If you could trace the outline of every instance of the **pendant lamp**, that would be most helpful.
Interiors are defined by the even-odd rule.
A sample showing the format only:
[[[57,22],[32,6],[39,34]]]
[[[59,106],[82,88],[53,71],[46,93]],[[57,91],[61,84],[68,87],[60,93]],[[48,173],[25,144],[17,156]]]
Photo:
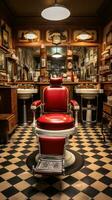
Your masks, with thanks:
[[[46,8],[41,12],[41,16],[45,19],[52,21],[56,21],[63,20],[69,17],[70,15],[70,11],[64,6],[56,3],[58,2],[55,0],[54,4],[53,5]]]

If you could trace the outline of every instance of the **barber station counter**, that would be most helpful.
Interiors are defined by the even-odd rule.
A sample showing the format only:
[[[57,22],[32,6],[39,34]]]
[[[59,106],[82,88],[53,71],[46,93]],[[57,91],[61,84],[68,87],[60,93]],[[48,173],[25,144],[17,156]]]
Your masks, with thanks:
[[[40,82],[36,82],[30,81],[32,82],[25,81],[23,82],[19,81],[15,84],[19,87],[21,84],[23,88],[29,88],[32,84],[38,91],[36,95],[35,93],[32,97],[32,98],[26,100],[27,115],[27,119],[31,124],[32,118],[32,113],[30,108],[32,101],[39,99],[42,99],[43,95],[43,89],[50,84],[48,81],[44,82],[46,81]],[[63,84],[64,85],[69,89],[70,93],[70,99],[76,99],[78,102],[81,107],[81,105],[80,98],[81,97],[76,94],[74,89],[77,87],[81,87],[80,88],[85,85],[85,87],[91,85],[89,86],[97,87],[98,82],[93,83],[88,81],[89,82],[76,82],[78,83],[74,82],[64,81]],[[21,112],[23,109],[23,101],[20,99],[18,99],[18,114],[19,122],[21,123],[23,120],[23,114]],[[80,114],[79,116],[79,122],[80,120]]]

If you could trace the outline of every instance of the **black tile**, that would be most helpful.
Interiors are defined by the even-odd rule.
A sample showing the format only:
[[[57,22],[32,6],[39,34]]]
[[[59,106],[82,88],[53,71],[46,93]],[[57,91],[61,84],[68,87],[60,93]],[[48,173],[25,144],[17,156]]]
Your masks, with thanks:
[[[88,195],[88,196],[93,198],[94,197],[99,193],[99,191],[90,186],[83,190],[84,193]]]
[[[94,171],[86,167],[84,169],[83,167],[80,171],[87,175],[91,173],[92,172]]]
[[[3,194],[8,198],[12,196],[13,195],[14,195],[19,191],[17,189],[12,186],[12,187],[9,188],[3,191]]]
[[[105,184],[108,185],[110,185],[112,182],[112,178],[110,178],[106,176],[102,177],[99,181],[100,181]]]
[[[1,175],[8,172],[8,170],[4,168],[1,168],[0,171],[0,175]]]
[[[12,172],[17,175],[18,175],[24,172],[24,170],[20,168],[18,168],[12,171]]]
[[[111,159],[112,161],[112,155],[110,154],[106,156],[106,157]]]
[[[112,188],[108,187],[102,191],[103,193],[111,197],[112,197]]]
[[[22,191],[22,193],[26,195],[28,198],[38,193],[40,191],[36,188],[31,186]]]
[[[104,175],[105,175],[110,171],[102,167],[101,167],[96,171]]]
[[[8,152],[9,154],[13,154],[17,152],[16,150],[9,150]]]
[[[4,167],[5,167],[11,164],[11,162],[7,161],[5,161],[0,164]]]
[[[51,185],[59,181],[59,179],[57,177],[53,176],[48,176],[47,179],[46,177],[44,181],[49,184]]]
[[[80,180],[82,181],[89,185],[90,185],[96,181],[96,180],[88,176],[87,176],[82,179]]]
[[[29,156],[25,155],[18,156],[18,158],[22,160],[23,160],[27,158]]]
[[[37,178],[33,176],[25,180],[26,182],[32,185],[36,183],[37,182]]]
[[[0,154],[4,152],[4,150],[0,149]]]
[[[22,150],[21,153],[26,154],[30,153],[29,152],[29,150]]]
[[[9,155],[4,157],[4,158],[8,160],[12,159],[13,158],[15,157],[13,155]]]
[[[112,151],[110,149],[106,149],[103,151],[109,154],[111,154]]]
[[[105,165],[105,162],[98,160],[100,161],[96,161],[95,163],[96,165],[101,166]]]
[[[87,166],[91,164],[91,162],[85,160],[84,163],[85,166]]]
[[[79,192],[78,190],[71,186],[67,187],[64,191],[64,193],[70,197],[72,197],[76,196]]]
[[[16,165],[20,167],[25,165],[25,162],[21,161],[17,162]]]
[[[22,179],[16,176],[14,177],[13,177],[9,179],[8,180],[9,183],[13,185],[14,185],[20,182],[21,180],[22,182]]]
[[[49,187],[42,191],[42,192],[48,196],[49,197],[51,197],[60,192],[60,191],[55,188],[50,186],[51,187]]]
[[[93,149],[90,151],[96,154],[100,152],[100,150],[94,149]]]
[[[92,148],[96,148],[97,146],[93,144],[89,144],[91,145],[87,145]]]
[[[98,160],[104,157],[100,155],[95,154],[97,155],[93,155],[92,157],[98,159]]]
[[[4,180],[1,176],[0,179],[0,183],[4,181]]]
[[[79,180],[71,176],[69,176],[65,178],[64,177],[63,181],[71,185],[72,184],[73,184]]]

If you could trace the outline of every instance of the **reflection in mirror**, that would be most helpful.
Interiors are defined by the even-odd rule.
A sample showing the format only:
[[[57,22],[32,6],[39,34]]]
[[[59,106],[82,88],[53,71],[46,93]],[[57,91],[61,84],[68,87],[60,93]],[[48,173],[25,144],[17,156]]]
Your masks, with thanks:
[[[98,48],[96,47],[90,47],[80,46],[76,46],[74,47],[73,48],[73,69],[75,73],[76,73],[80,80],[85,80],[92,81],[96,82],[97,80],[98,57]]]
[[[52,47],[47,47],[47,68],[49,72],[49,75],[52,76],[59,76],[66,72],[66,59],[67,49],[66,47],[54,46]],[[58,53],[58,57],[57,58],[53,56],[57,54],[56,53]]]
[[[17,49],[17,55],[19,59],[18,68],[17,67],[18,71],[17,73],[18,75],[18,80],[32,80],[36,79],[36,81],[37,81],[40,75],[39,73],[40,69],[40,48],[30,47],[22,47]]]
[[[5,69],[5,54],[1,49],[0,51],[0,71],[4,71]]]

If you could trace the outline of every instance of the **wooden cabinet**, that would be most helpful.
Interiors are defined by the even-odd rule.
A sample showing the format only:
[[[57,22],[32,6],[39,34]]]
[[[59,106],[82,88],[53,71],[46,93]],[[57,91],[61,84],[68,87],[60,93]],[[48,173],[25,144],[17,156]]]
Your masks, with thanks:
[[[112,105],[106,102],[104,102],[103,105],[103,111],[102,126],[102,133],[104,137],[104,141],[105,139],[104,130],[109,133],[110,138],[112,139]]]
[[[5,141],[5,144],[8,140],[8,136],[15,128],[17,124],[17,92],[16,88],[6,87],[0,87],[0,143],[4,143]]]

